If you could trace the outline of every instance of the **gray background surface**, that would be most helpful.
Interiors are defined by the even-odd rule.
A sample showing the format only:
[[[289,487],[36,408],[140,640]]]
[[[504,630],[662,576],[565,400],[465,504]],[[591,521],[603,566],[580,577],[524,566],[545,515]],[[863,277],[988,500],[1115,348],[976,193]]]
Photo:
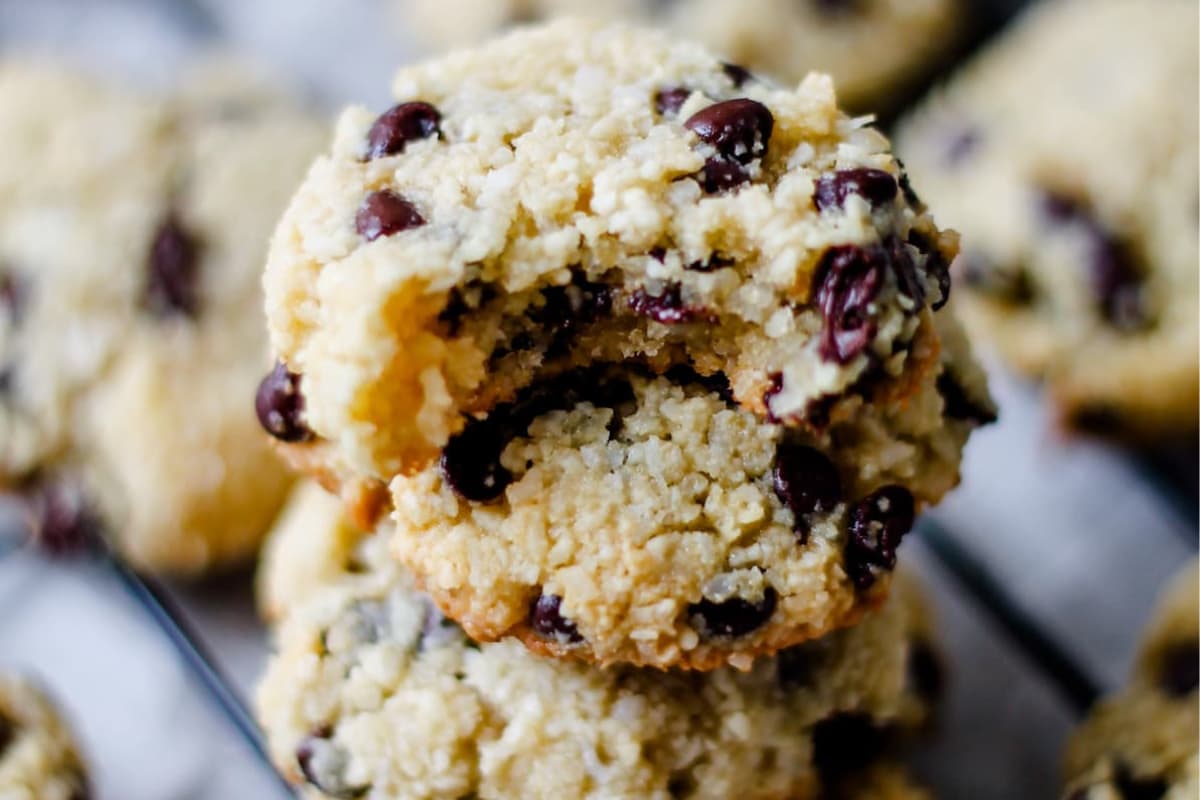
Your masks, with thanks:
[[[994,388],[1003,408],[1002,423],[978,434],[969,447],[963,487],[931,516],[948,540],[982,563],[1014,601],[1089,678],[1108,689],[1125,674],[1135,637],[1163,580],[1195,553],[1196,527],[1191,505],[1176,505],[1129,455],[1100,443],[1063,438],[1055,430],[1035,390],[994,368]],[[221,800],[286,796],[262,761],[167,638],[140,598],[105,565],[53,565],[18,550],[0,557],[0,665],[21,667],[40,675],[70,710],[94,769],[99,800]],[[213,44],[259,58],[327,109],[348,101],[384,105],[390,72],[416,51],[377,0],[198,0],[182,3],[136,0],[0,0],[0,53],[48,52],[102,72],[152,85],[166,85]],[[914,536],[905,544],[901,557],[925,578],[935,600],[952,674],[946,705],[935,741],[914,757],[920,774],[948,798],[1054,798],[1062,741],[1079,710],[990,610],[935,553],[936,540]],[[199,635],[244,696],[248,696],[267,652],[266,636],[253,617],[247,575],[203,587],[171,587]]]

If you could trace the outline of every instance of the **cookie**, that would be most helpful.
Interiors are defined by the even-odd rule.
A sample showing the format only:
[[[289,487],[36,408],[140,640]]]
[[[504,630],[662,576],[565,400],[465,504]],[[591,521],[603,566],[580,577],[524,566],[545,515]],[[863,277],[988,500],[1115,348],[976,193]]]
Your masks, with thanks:
[[[667,29],[676,34],[699,40],[733,61],[791,84],[800,81],[810,69],[830,73],[838,86],[839,99],[857,111],[881,111],[895,108],[897,100],[952,50],[964,31],[963,3],[957,0],[744,0],[736,4],[717,0],[687,0],[665,3],[654,0],[447,0],[409,0],[400,5],[406,33],[420,42],[444,46],[473,44],[510,26],[570,15],[606,21],[633,20]]]
[[[0,66],[0,134],[7,143],[0,170],[0,484],[27,497],[36,534],[48,547],[70,547],[100,531],[137,567],[187,575],[248,560],[285,496],[291,479],[269,449],[247,400],[269,362],[261,318],[260,270],[272,226],[326,132],[323,125],[289,106],[219,100],[216,91],[186,92],[178,99],[129,95],[52,67],[11,62]]]
[[[1040,4],[902,125],[897,146],[927,202],[939,211],[939,220],[963,232],[963,253],[956,265],[966,321],[1019,371],[1042,378],[1069,425],[1150,438],[1195,429],[1200,405],[1198,326],[1197,168],[1197,4],[1172,0],[1147,7],[1118,0],[1056,0]]]
[[[650,32],[565,21],[404,71],[396,79],[397,106],[378,116],[356,108],[343,115],[332,154],[317,161],[276,233],[265,277],[271,341],[281,362],[257,394],[260,417],[300,466],[358,498],[387,483],[402,524],[396,551],[441,606],[479,640],[515,634],[544,651],[589,660],[706,668],[778,649],[853,621],[882,598],[896,543],[918,508],[937,501],[957,480],[961,449],[971,429],[994,415],[983,381],[943,305],[956,241],[916,205],[883,136],[838,112],[828,80],[815,76],[793,92],[738,74],[702,49]],[[552,632],[532,618],[556,602],[572,633]],[[690,620],[711,606],[714,638],[701,643]],[[610,463],[582,462],[573,451],[584,445]],[[673,419],[653,406],[668,400],[688,418]]]
[[[914,779],[903,766],[892,762],[882,761],[867,766],[838,782],[826,787],[822,796],[823,800],[933,800],[934,795]]]
[[[7,800],[86,800],[90,795],[89,783],[84,765],[73,740],[58,712],[42,690],[27,679],[11,675],[0,675],[0,796]]]
[[[1198,613],[1200,569],[1194,562],[1173,581],[1161,600],[1143,641],[1130,681],[1117,695],[1101,701],[1069,742],[1066,760],[1068,787],[1064,796],[1070,800],[1118,800],[1138,798],[1187,799],[1196,797],[1200,787],[1200,723],[1197,688],[1200,665],[1200,617]]]
[[[284,590],[292,599],[276,637],[277,650],[258,689],[257,706],[273,759],[283,774],[313,798],[357,796],[367,798],[687,797],[814,798],[823,780],[840,785],[906,733],[926,725],[941,680],[929,622],[915,587],[903,580],[887,605],[855,628],[757,662],[752,671],[664,672],[621,666],[606,670],[540,657],[513,640],[477,645],[418,592],[404,569],[385,559],[329,582],[300,582]],[[344,531],[312,514],[304,536],[342,540]]]

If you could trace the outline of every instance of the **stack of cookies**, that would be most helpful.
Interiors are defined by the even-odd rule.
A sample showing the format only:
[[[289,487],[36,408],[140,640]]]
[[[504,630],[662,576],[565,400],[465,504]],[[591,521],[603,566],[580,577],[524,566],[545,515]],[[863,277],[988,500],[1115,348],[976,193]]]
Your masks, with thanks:
[[[353,108],[341,115],[332,150],[313,165],[277,229],[265,272],[266,310],[276,366],[258,388],[256,411],[285,458],[328,488],[303,487],[283,516],[262,577],[265,609],[279,623],[276,655],[261,686],[259,709],[278,767],[314,798],[921,797],[888,759],[890,746],[926,721],[938,680],[937,662],[916,590],[893,578],[897,547],[919,512],[956,485],[962,448],[973,429],[995,418],[983,376],[947,303],[958,237],[936,227],[878,130],[839,111],[830,79],[814,74],[789,91],[662,33],[561,21],[401,71],[392,83],[398,104],[382,112]]]

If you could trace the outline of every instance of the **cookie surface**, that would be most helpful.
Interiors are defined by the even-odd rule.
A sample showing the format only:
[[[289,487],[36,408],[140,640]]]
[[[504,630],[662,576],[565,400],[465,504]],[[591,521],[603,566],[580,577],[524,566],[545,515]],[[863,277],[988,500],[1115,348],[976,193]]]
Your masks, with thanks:
[[[1196,797],[1200,787],[1200,716],[1198,712],[1197,684],[1200,667],[1200,589],[1200,568],[1194,563],[1182,571],[1167,589],[1145,634],[1130,681],[1120,693],[1100,702],[1069,743],[1066,760],[1069,800],[1117,800],[1146,797],[1180,800]]]
[[[277,766],[313,798],[357,795],[365,798],[706,797],[814,798],[823,778],[840,781],[874,759],[895,737],[925,725],[938,682],[929,623],[914,587],[905,581],[884,609],[869,616],[859,627],[758,662],[752,671],[662,672],[622,666],[607,670],[538,657],[515,641],[475,645],[424,596],[415,591],[407,574],[387,558],[360,564],[331,583],[301,580],[282,591],[292,599],[277,635],[277,651],[258,690],[258,710]],[[311,523],[304,535],[314,541],[326,525]],[[342,531],[329,529],[326,534],[341,541]]]
[[[335,483],[388,483],[403,523],[396,552],[446,610],[480,640],[513,633],[554,653],[586,659],[707,667],[792,644],[851,621],[882,597],[897,542],[917,508],[936,501],[956,482],[961,448],[971,428],[993,415],[985,386],[968,353],[948,341],[958,335],[945,303],[955,240],[908,200],[907,185],[881,134],[838,112],[828,82],[816,76],[792,92],[738,74],[705,51],[649,32],[566,21],[400,72],[394,87],[401,103],[378,117],[359,109],[344,114],[332,154],[318,161],[277,230],[265,278],[272,343],[284,363],[266,385],[278,422],[273,431],[312,471]],[[627,442],[595,421],[645,380],[675,382],[681,374],[702,390],[698,406],[658,393],[692,416],[680,422],[648,409]],[[731,600],[779,620],[746,640],[741,619],[715,625],[733,634],[725,646],[698,647],[684,608]],[[569,647],[531,635],[530,609],[559,601],[578,627]],[[865,564],[842,564],[855,523],[868,551]],[[583,443],[611,463],[581,463],[571,451]],[[831,522],[811,537],[805,529],[813,514]],[[710,431],[706,414],[728,409]],[[775,465],[789,474],[772,490]]]
[[[52,546],[102,530],[132,562],[149,569],[189,574],[242,561],[251,556],[291,482],[266,443],[248,401],[268,361],[261,323],[260,267],[272,226],[326,130],[282,101],[269,106],[213,91],[183,92],[178,100],[127,95],[49,66],[11,63],[0,66],[0,134],[9,145],[0,161],[0,408],[0,483],[29,497],[38,535]]]
[[[1167,0],[1146,14],[1140,5],[1114,0],[1060,0],[1039,4],[955,80],[901,126],[897,147],[926,201],[939,211],[939,220],[963,233],[963,254],[957,264],[968,326],[988,338],[1018,370],[1043,378],[1069,424],[1154,436],[1196,428],[1198,404],[1198,327],[1197,136],[1197,8],[1194,2]]]
[[[0,796],[8,800],[85,800],[91,795],[85,768],[71,736],[55,708],[39,687],[26,679],[11,675],[0,675]]]
[[[448,0],[410,0],[401,6],[406,30],[420,41],[448,45],[473,44],[510,26],[570,15],[605,21],[633,20],[667,29],[676,34],[701,41],[729,60],[792,84],[813,69],[833,76],[842,103],[859,111],[881,111],[895,106],[895,99],[954,45],[962,31],[963,9],[959,0],[745,0],[736,4],[717,0],[683,0],[666,4],[652,0]]]

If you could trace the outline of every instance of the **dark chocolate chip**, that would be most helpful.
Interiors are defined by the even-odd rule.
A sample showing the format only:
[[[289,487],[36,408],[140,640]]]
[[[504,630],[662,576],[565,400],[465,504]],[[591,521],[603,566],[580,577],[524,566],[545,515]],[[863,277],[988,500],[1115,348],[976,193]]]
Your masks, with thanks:
[[[742,98],[717,103],[696,113],[685,122],[684,126],[695,133],[701,141],[714,147],[722,158],[745,165],[762,157],[767,151],[774,124],[774,117],[766,106],[754,100]]]
[[[717,372],[710,375],[701,375],[691,364],[679,364],[669,368],[664,374],[667,379],[677,385],[697,385],[716,395],[727,404],[733,405],[735,401],[730,383],[727,376],[721,372]]]
[[[163,318],[179,315],[193,317],[198,313],[199,303],[196,284],[198,276],[199,242],[185,229],[174,215],[170,215],[160,224],[151,247],[147,267],[147,280],[144,292],[144,305],[155,316]]]
[[[980,426],[994,423],[997,419],[996,412],[971,398],[954,374],[947,368],[937,378],[936,387],[944,401],[944,415],[948,418],[967,422]]]
[[[530,609],[531,626],[536,634],[542,638],[555,640],[561,643],[578,643],[584,640],[578,632],[576,624],[562,615],[561,610],[562,596],[543,594],[536,598]]]
[[[1195,692],[1200,681],[1200,643],[1195,639],[1175,643],[1163,651],[1160,657],[1159,672],[1159,685],[1170,697],[1183,698]]]
[[[300,387],[300,376],[289,371],[282,362],[277,362],[274,368],[260,383],[256,393],[255,402],[256,413],[261,426],[274,437],[284,442],[301,442],[310,440],[314,435],[303,420],[305,403]]]
[[[879,727],[869,715],[858,713],[840,713],[818,722],[813,731],[813,762],[824,781],[834,780],[856,772],[879,758],[887,743],[887,731]]]
[[[785,442],[778,445],[773,473],[774,490],[779,499],[791,509],[796,519],[796,527],[807,539],[807,527],[803,519],[807,514],[831,512],[842,499],[842,489],[840,477],[835,466],[825,454],[814,448],[792,442]]]
[[[103,551],[104,524],[95,508],[90,504],[81,486],[73,480],[62,478],[43,480],[25,493],[25,501],[30,511],[32,525],[31,540],[38,549],[52,557],[71,557]]]
[[[356,231],[369,242],[424,225],[425,220],[414,205],[404,197],[389,190],[381,190],[370,193],[357,212],[355,221]]]
[[[915,505],[911,493],[903,487],[893,485],[883,487],[854,505],[850,511],[848,537],[845,547],[845,570],[858,589],[866,589],[873,585],[881,571],[891,571],[895,566],[897,549],[903,537],[909,533],[914,523]]]
[[[819,13],[831,16],[835,16],[855,12],[861,10],[862,0],[808,0]]]
[[[27,300],[27,290],[25,284],[16,273],[0,271],[0,309],[6,313],[13,325],[18,324],[22,321]]]
[[[777,595],[773,588],[767,587],[759,601],[750,601],[737,596],[719,603],[704,598],[699,603],[689,604],[688,615],[692,625],[704,638],[738,638],[753,632],[766,623],[774,612],[777,602]]]
[[[722,70],[725,74],[733,83],[736,88],[740,88],[747,83],[754,80],[754,75],[742,65],[726,62],[722,64]]]
[[[0,758],[2,758],[5,752],[12,743],[16,737],[17,730],[17,726],[9,717],[0,712]]]
[[[1118,330],[1133,331],[1145,328],[1150,322],[1144,296],[1144,271],[1137,262],[1133,249],[1105,226],[1086,203],[1072,196],[1048,190],[1041,195],[1043,214],[1056,225],[1077,225],[1086,234],[1088,246],[1088,276],[1094,301],[1103,318]]]
[[[914,229],[909,234],[908,243],[926,256],[924,268],[927,275],[931,275],[937,280],[940,296],[930,307],[935,313],[945,306],[949,300],[952,286],[950,267],[935,244],[920,232]]]
[[[824,643],[814,640],[778,652],[776,656],[776,678],[780,687],[786,691],[813,686],[820,667],[824,662],[822,655],[824,648]]]
[[[694,796],[697,788],[696,779],[689,772],[679,771],[669,775],[667,786],[667,791],[672,800],[682,800]]]
[[[908,682],[919,698],[928,703],[936,701],[943,691],[945,684],[945,672],[941,660],[929,642],[923,639],[915,639],[910,646],[907,665]]]
[[[490,502],[499,498],[512,480],[512,475],[500,462],[500,456],[512,435],[503,424],[483,420],[470,422],[463,431],[451,438],[443,450],[440,461],[440,467],[443,477],[454,491],[464,499],[474,502]]]
[[[883,206],[895,199],[898,189],[897,181],[891,174],[883,170],[868,168],[854,168],[823,175],[817,179],[813,199],[818,210],[837,209],[843,208],[847,199],[852,195],[862,196],[873,208]]]
[[[873,339],[877,329],[871,306],[883,287],[884,272],[889,262],[888,254],[881,247],[860,247],[851,244],[830,248],[825,254],[814,275],[814,299],[824,318],[825,323],[819,352],[823,358],[841,364],[846,364],[866,349]]]
[[[1112,781],[1118,796],[1124,800],[1159,800],[1166,794],[1169,787],[1166,781],[1158,777],[1147,777],[1135,776],[1130,768],[1121,762],[1115,769]]]
[[[660,115],[673,115],[678,113],[681,108],[691,96],[692,91],[685,87],[675,87],[661,90],[655,94],[655,108]]]
[[[365,795],[370,787],[349,785],[345,777],[345,770],[348,765],[348,757],[342,749],[332,742],[333,730],[327,726],[322,726],[303,739],[296,750],[296,761],[306,781],[323,793],[339,800],[351,800]]]
[[[900,293],[912,300],[916,309],[923,307],[926,299],[926,293],[925,288],[917,272],[916,265],[911,254],[906,246],[897,237],[889,237],[885,242],[886,250],[890,260],[890,265],[895,276]]]
[[[912,186],[910,178],[906,170],[903,162],[897,157],[897,163],[900,168],[900,175],[898,182],[900,190],[909,206],[915,210],[923,209],[924,205],[921,199]]]
[[[1035,288],[1028,272],[1023,267],[1000,268],[979,252],[966,252],[960,257],[962,278],[971,289],[996,301],[1015,306],[1027,306],[1033,303],[1036,298]]]
[[[685,270],[707,273],[734,266],[735,261],[717,253],[713,253],[704,261],[696,261],[684,266]]]
[[[744,166],[737,162],[720,157],[709,157],[696,177],[707,194],[721,194],[732,190],[750,181],[750,174]]]
[[[399,104],[384,112],[373,124],[368,133],[367,140],[367,160],[402,153],[409,142],[441,135],[440,125],[441,117],[440,112],[430,103],[415,101]]]
[[[670,283],[665,286],[659,295],[651,295],[643,289],[635,290],[628,300],[628,307],[636,314],[649,317],[657,322],[667,325],[682,324],[692,322],[698,319],[711,320],[711,314],[704,308],[685,304],[682,298],[682,286],[677,283]]]
[[[942,152],[942,160],[947,166],[954,167],[959,166],[973,154],[982,140],[982,135],[977,128],[965,126],[951,132],[945,137]]]
[[[453,490],[463,498],[475,502],[490,502],[499,498],[512,480],[512,474],[499,462],[505,447],[516,436],[524,435],[534,419],[557,409],[570,409],[583,402],[589,402],[598,408],[618,409],[634,401],[633,389],[627,380],[611,377],[603,366],[573,370],[525,388],[514,402],[496,406],[486,419],[469,421],[463,431],[452,438],[443,451],[440,464],[442,475]]]

